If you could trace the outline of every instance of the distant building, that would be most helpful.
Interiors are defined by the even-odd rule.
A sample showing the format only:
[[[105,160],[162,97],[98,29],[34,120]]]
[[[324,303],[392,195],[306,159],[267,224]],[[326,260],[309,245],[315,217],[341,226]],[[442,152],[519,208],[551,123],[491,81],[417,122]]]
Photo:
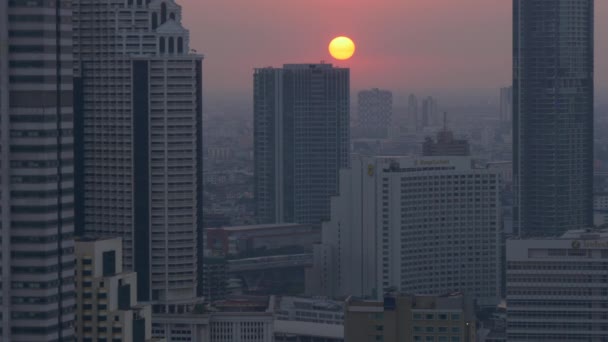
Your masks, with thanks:
[[[406,341],[423,342],[427,341],[444,342],[476,342],[476,322],[474,301],[470,298],[460,294],[452,294],[441,296],[399,295],[386,295],[382,301],[370,301],[350,298],[346,301],[345,320],[345,342],[392,341]]]
[[[500,264],[501,251],[500,247],[501,231],[498,174],[483,167],[475,167],[470,157],[367,157],[354,155],[351,169],[340,170],[340,195],[332,198],[331,219],[323,224],[322,244],[315,246],[313,266],[307,273],[307,294],[334,297],[353,295],[377,298],[391,288],[407,293],[436,295],[456,291],[465,293],[478,301],[481,306],[495,306],[500,300],[501,279]]]
[[[511,122],[512,118],[513,110],[513,87],[504,87],[500,89],[500,109],[499,118],[500,122]]]
[[[389,129],[392,123],[393,105],[393,99],[392,92],[375,88],[374,89],[361,91],[358,94],[358,124],[360,129],[364,132],[363,137],[370,138],[386,139],[389,135]]]
[[[222,257],[216,257],[205,255],[205,261],[203,265],[203,269],[202,280],[204,285],[202,297],[209,301],[215,301],[225,299],[229,293],[228,284],[229,284],[228,277],[228,267],[226,259]]]
[[[408,98],[408,109],[407,107],[408,119],[409,125],[413,128],[412,131],[419,131],[421,127],[421,123],[419,119],[419,106],[417,96],[411,93]]]
[[[122,238],[94,239],[80,238],[75,244],[76,266],[76,314],[75,329],[77,342],[96,341],[104,341],[142,342],[151,340],[151,306],[137,303],[137,278],[135,272],[124,272],[122,262]]]
[[[349,69],[334,67],[330,64],[288,64],[281,68],[256,68],[254,75],[254,159],[256,214],[258,223],[285,223],[319,224],[329,218],[330,197],[337,194],[339,169],[349,167],[350,135],[349,105],[350,79]]]
[[[564,0],[556,1],[534,0],[515,0],[513,8],[513,98],[513,148],[515,199],[514,218],[516,228],[521,236],[556,236],[572,229],[591,227],[593,223],[593,169],[594,147],[594,0]]]
[[[167,342],[191,341],[218,342],[272,342],[274,338],[274,297],[237,296],[207,304],[199,304],[191,311],[177,315],[157,313],[159,323],[154,325],[153,334],[160,336],[166,336]]]
[[[435,141],[430,137],[426,138],[423,144],[423,156],[470,156],[470,146],[468,140],[464,139],[455,139],[453,132],[449,130],[444,126],[444,128],[438,132]]]
[[[424,128],[431,126],[438,126],[440,123],[438,104],[438,100],[430,96],[423,99],[422,102],[422,112],[421,127]]]
[[[608,277],[608,230],[586,230],[582,229],[569,231],[560,237],[507,240],[507,341],[512,342],[557,341],[601,341],[608,340],[608,293],[606,284]]]
[[[235,256],[241,257],[256,256],[257,252],[267,252],[271,253],[274,250],[283,250],[284,255],[288,248],[294,248],[294,252],[311,252],[313,244],[321,242],[321,233],[319,229],[307,224],[300,224],[286,223],[284,224],[266,224],[213,228],[206,228],[205,233],[206,248],[212,255]]]
[[[285,296],[281,297],[277,297],[275,303],[275,319],[280,320],[319,323],[343,326],[344,321],[344,302],[331,300],[322,298],[308,297],[294,297]]]

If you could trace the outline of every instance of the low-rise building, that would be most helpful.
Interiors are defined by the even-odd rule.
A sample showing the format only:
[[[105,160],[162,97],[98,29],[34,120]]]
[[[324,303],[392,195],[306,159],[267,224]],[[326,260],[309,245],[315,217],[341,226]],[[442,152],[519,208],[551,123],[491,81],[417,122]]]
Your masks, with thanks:
[[[81,238],[75,241],[76,271],[76,319],[75,323],[76,341],[81,342],[104,341],[140,342],[151,341],[151,309],[150,305],[137,304],[137,277],[135,272],[123,272],[122,255],[122,238],[95,239]]]
[[[461,294],[453,294],[441,296],[403,295],[390,295],[385,296],[383,301],[373,301],[350,298],[346,300],[345,321],[345,341],[352,342],[391,341],[436,342],[476,342],[476,329],[475,306],[473,300]]]

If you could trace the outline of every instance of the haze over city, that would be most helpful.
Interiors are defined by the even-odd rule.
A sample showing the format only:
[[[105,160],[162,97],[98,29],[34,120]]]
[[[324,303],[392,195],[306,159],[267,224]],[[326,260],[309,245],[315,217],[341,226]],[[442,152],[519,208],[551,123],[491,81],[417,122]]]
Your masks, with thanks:
[[[311,0],[307,1],[245,0],[215,1],[183,0],[184,19],[191,32],[192,47],[205,54],[205,91],[207,103],[226,102],[224,98],[240,95],[245,102],[251,99],[251,74],[254,67],[277,66],[288,63],[326,62],[352,68],[352,90],[375,86],[390,89],[403,97],[410,92],[432,93],[446,100],[463,104],[496,97],[495,88],[512,83],[512,0]],[[339,35],[349,35],[357,44],[357,54],[350,61],[335,63],[327,53],[327,45],[332,38]],[[596,94],[608,92],[608,58],[596,58]],[[608,32],[608,20],[596,20],[596,56],[606,56],[608,52],[608,40],[603,33]],[[608,1],[596,1],[595,18],[608,16]]]

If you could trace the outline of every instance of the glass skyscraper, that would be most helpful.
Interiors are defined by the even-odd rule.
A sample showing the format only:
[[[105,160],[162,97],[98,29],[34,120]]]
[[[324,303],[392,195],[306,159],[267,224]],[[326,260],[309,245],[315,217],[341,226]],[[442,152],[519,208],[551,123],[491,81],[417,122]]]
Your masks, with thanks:
[[[514,178],[516,190],[515,209],[515,223],[521,236],[556,235],[572,229],[592,226],[593,132],[594,77],[594,0],[514,0],[514,45],[513,49],[514,65],[514,106],[513,110],[514,144]]]
[[[350,137],[349,120],[349,69],[334,67],[330,64],[292,64],[279,68],[264,68],[256,70],[254,76],[254,139],[256,215],[259,223],[288,222],[319,224],[330,217],[330,197],[338,193],[338,170],[349,166]]]

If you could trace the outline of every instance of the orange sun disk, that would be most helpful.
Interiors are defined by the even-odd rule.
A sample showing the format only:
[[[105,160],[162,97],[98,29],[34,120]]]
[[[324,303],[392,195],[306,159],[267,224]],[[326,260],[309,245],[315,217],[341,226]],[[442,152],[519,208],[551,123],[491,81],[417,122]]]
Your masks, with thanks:
[[[340,60],[346,60],[350,58],[354,55],[355,49],[355,45],[353,41],[347,37],[341,36],[335,38],[330,42],[329,47],[329,51],[333,58]]]

